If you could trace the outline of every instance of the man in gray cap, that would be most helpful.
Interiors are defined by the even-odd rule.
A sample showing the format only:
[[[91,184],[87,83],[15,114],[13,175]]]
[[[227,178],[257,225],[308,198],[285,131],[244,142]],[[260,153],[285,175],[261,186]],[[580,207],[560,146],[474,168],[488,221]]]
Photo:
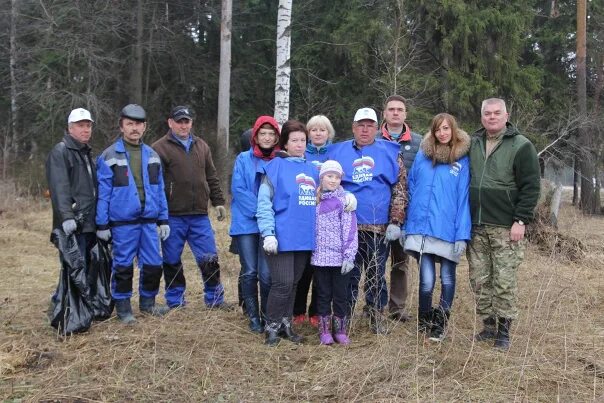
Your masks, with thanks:
[[[89,111],[82,108],[78,108],[71,111],[67,120],[67,130],[63,137],[62,141],[55,145],[47,157],[46,166],[46,173],[53,210],[53,230],[57,229],[61,230],[68,236],[75,233],[78,246],[87,268],[89,261],[90,250],[95,245],[95,223],[96,189],[97,185],[95,167],[92,161],[91,148],[88,144],[91,139],[93,120]]]
[[[130,301],[132,295],[133,261],[136,255],[140,267],[139,290],[139,307],[141,312],[161,316],[168,311],[167,307],[155,305],[155,297],[158,293],[162,272],[158,233],[162,240],[169,238],[168,213],[160,158],[152,148],[141,141],[146,128],[146,113],[140,105],[130,104],[123,108],[120,115],[119,126],[122,136],[113,144],[104,151],[97,161],[98,197],[96,220],[98,238],[106,241],[112,238],[113,258],[111,290],[119,319],[126,324],[135,322]]]
[[[173,234],[162,242],[164,281],[166,285],[165,297],[169,307],[174,308],[185,305],[185,296],[186,284],[181,257],[185,243],[189,244],[201,273],[204,289],[204,302],[208,308],[232,309],[232,305],[224,301],[224,289],[220,277],[220,269],[213,230],[208,215],[208,204],[210,200],[218,215],[218,220],[226,219],[225,201],[209,147],[205,141],[192,133],[193,121],[193,111],[188,106],[177,106],[172,109],[168,119],[169,132],[151,145],[161,158],[162,164],[165,171],[166,191],[169,209],[169,223]]]

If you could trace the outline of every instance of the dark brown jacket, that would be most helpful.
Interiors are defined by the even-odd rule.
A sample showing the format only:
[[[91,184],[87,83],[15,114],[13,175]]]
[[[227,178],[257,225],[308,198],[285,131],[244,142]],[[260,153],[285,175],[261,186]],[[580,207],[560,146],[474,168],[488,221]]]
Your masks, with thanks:
[[[225,201],[216,172],[209,146],[200,138],[193,135],[189,152],[187,153],[185,147],[169,131],[167,134],[152,144],[152,148],[159,154],[162,162],[166,195],[170,215],[208,214],[208,200],[211,200],[213,206],[225,205]]]

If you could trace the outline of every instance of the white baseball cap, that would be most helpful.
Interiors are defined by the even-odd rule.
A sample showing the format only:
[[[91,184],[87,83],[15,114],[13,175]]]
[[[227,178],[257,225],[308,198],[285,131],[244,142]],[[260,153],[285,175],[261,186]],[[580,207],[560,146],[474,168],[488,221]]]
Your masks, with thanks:
[[[366,107],[364,108],[358,109],[354,117],[354,118],[353,122],[357,122],[363,120],[371,120],[375,122],[378,122],[377,116],[375,111],[371,108]]]
[[[73,110],[72,110],[68,118],[68,124],[71,123],[78,122],[83,120],[87,120],[93,122],[95,121],[91,118],[91,113],[87,110],[82,108],[78,108]]]

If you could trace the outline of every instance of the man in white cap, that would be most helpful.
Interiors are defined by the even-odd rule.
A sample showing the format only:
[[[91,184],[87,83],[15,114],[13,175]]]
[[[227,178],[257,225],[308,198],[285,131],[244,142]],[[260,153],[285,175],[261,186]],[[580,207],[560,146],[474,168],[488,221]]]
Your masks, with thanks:
[[[91,148],[88,144],[91,138],[93,120],[89,111],[82,108],[78,108],[71,111],[67,120],[67,130],[62,140],[53,147],[46,160],[46,174],[53,210],[53,230],[63,231],[66,236],[75,234],[79,249],[88,268],[90,252],[95,243],[95,222],[96,194],[97,184],[95,166],[91,156]]]
[[[406,172],[403,159],[399,152],[399,147],[396,143],[375,139],[378,125],[377,115],[372,108],[361,108],[356,112],[352,127],[354,139],[332,145],[328,151],[328,157],[341,163],[345,174],[342,178],[342,187],[356,196],[358,203],[357,211],[359,248],[355,260],[355,266],[351,273],[349,289],[349,303],[352,315],[358,294],[358,287],[362,271],[366,271],[365,288],[366,305],[364,309],[369,315],[371,330],[377,334],[383,334],[387,332],[383,319],[383,310],[388,301],[388,295],[385,277],[385,269],[388,252],[388,241],[398,240],[401,234],[400,227],[403,222],[407,200],[406,181]]]

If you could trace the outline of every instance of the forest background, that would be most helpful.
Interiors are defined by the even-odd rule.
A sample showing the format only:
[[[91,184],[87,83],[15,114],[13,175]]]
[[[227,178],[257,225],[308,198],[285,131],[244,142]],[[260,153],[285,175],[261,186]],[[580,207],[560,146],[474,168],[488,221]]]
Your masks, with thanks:
[[[604,401],[604,282],[601,272],[604,260],[604,218],[579,212],[569,190],[565,190],[557,228],[545,246],[531,243],[519,274],[521,314],[513,329],[511,351],[503,354],[472,338],[482,324],[475,313],[465,260],[459,265],[455,310],[445,343],[429,343],[417,330],[417,322],[389,323],[390,335],[381,338],[370,333],[366,321],[354,316],[351,347],[326,349],[318,345],[316,330],[304,324],[300,330],[308,342],[297,347],[288,342],[268,351],[259,336],[248,332],[245,317],[238,311],[225,313],[203,309],[200,283],[192,255],[186,250],[184,259],[191,305],[164,318],[139,317],[139,325],[126,329],[114,318],[94,325],[88,333],[63,339],[46,323],[45,311],[59,275],[56,251],[48,241],[51,219],[50,202],[38,197],[46,188],[43,165],[48,150],[62,138],[69,110],[80,106],[92,111],[95,121],[92,144],[97,154],[117,136],[118,111],[128,102],[140,102],[148,112],[147,144],[165,133],[168,111],[176,104],[189,104],[196,110],[195,131],[211,144],[223,174],[228,174],[241,134],[260,114],[274,114],[277,0],[242,0],[233,2],[229,152],[217,149],[221,1],[81,0],[0,0],[0,273],[0,400],[12,401],[461,401]],[[337,139],[349,138],[353,114],[360,106],[371,106],[381,113],[383,99],[396,92],[408,98],[408,121],[416,132],[424,133],[434,113],[450,111],[469,133],[478,127],[481,100],[494,95],[506,99],[513,123],[535,142],[544,163],[559,181],[563,167],[599,189],[598,175],[578,175],[574,160],[601,168],[604,119],[600,110],[604,77],[604,0],[586,0],[586,58],[577,58],[577,0],[381,0],[293,0],[292,19],[290,117],[305,121],[317,112],[329,116],[337,130]],[[214,223],[227,298],[235,300],[239,267],[237,257],[229,252],[228,221]],[[411,270],[410,312],[416,312],[418,270]],[[567,239],[577,239],[576,258],[572,260],[560,244]],[[580,108],[583,76],[585,108]]]
[[[604,1],[587,0],[586,111],[582,113],[577,106],[577,2],[573,0],[495,0],[491,1],[429,0],[295,0],[292,8],[290,117],[304,121],[316,114],[326,114],[333,122],[339,139],[349,138],[353,111],[365,105],[381,111],[384,98],[396,92],[409,100],[408,122],[418,133],[424,133],[433,115],[446,110],[458,118],[463,128],[470,132],[478,127],[481,100],[494,95],[506,99],[512,122],[532,139],[539,150],[560,139],[540,155],[556,169],[574,166],[574,156],[601,166],[603,117],[599,111],[604,83]],[[64,0],[0,0],[0,86],[0,139],[2,179],[17,178],[22,187],[38,195],[45,187],[42,165],[49,149],[63,136],[69,111],[78,106],[91,110],[95,119],[93,145],[98,153],[116,137],[118,110],[133,101],[144,106],[150,116],[146,140],[148,144],[165,133],[167,116],[173,105],[188,104],[197,112],[195,130],[213,146],[221,171],[229,171],[233,157],[239,150],[239,135],[260,115],[274,113],[277,0],[245,0],[233,2],[229,152],[217,152],[216,125],[220,54],[221,0],[129,0],[68,1]],[[590,135],[586,142],[579,138],[580,127]]]

